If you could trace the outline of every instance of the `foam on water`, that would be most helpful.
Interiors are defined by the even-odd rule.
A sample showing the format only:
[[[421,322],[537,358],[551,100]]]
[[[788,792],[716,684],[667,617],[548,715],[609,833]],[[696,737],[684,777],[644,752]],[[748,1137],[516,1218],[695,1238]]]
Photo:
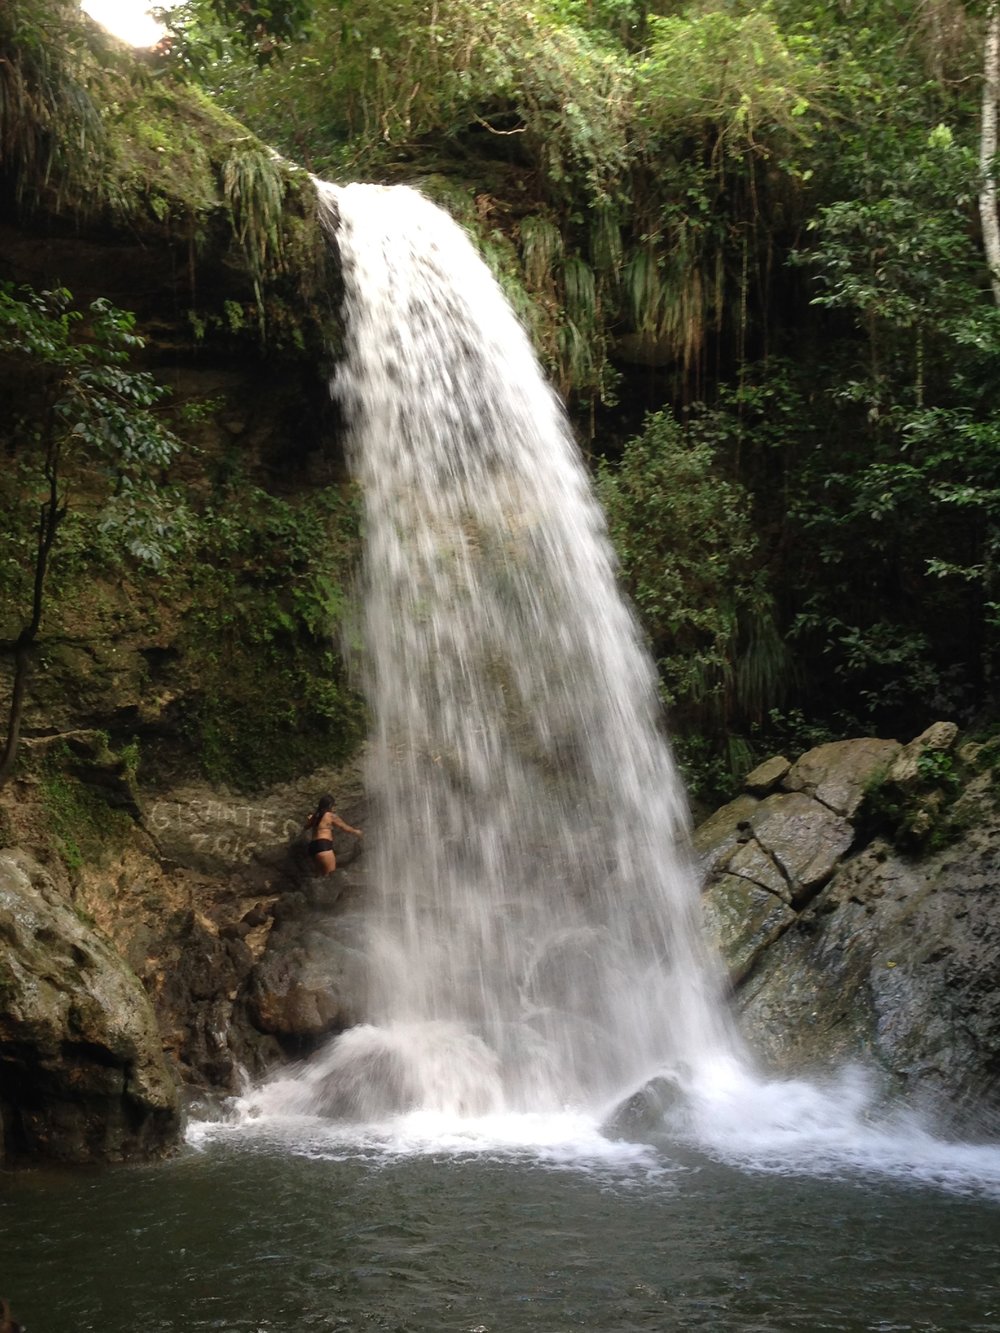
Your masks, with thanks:
[[[1000,1145],[956,1142],[932,1133],[914,1110],[884,1103],[874,1077],[859,1066],[837,1071],[822,1083],[798,1079],[767,1079],[757,1075],[743,1063],[721,1063],[701,1068],[667,1119],[667,1132],[716,1158],[743,1168],[787,1174],[842,1177],[848,1173],[911,1180],[956,1192],[982,1194],[1000,1199]]]
[[[280,1082],[234,1102],[223,1120],[191,1122],[186,1138],[190,1146],[201,1151],[222,1143],[231,1148],[261,1149],[329,1160],[363,1159],[382,1164],[408,1158],[456,1159],[473,1158],[623,1178],[664,1181],[682,1168],[653,1145],[609,1138],[594,1119],[575,1112],[533,1113],[499,1112],[477,1117],[426,1110],[409,1111],[377,1122],[334,1122],[325,1116],[291,1113]]]
[[[767,1079],[754,1074],[743,1062],[715,1061],[698,1069],[656,1121],[636,1133],[608,1132],[607,1120],[584,1111],[528,1112],[497,1110],[482,1114],[419,1108],[373,1120],[337,1120],[317,1110],[305,1089],[315,1077],[315,1070],[293,1072],[253,1089],[231,1103],[221,1121],[191,1123],[187,1141],[198,1150],[219,1143],[333,1159],[364,1158],[378,1163],[413,1157],[444,1159],[473,1157],[578,1171],[624,1181],[635,1179],[683,1189],[683,1178],[703,1157],[746,1171],[801,1177],[891,1179],[946,1191],[1000,1200],[1000,1148],[996,1144],[952,1141],[931,1133],[912,1110],[884,1105],[873,1078],[859,1067],[840,1071],[824,1085],[800,1079]]]

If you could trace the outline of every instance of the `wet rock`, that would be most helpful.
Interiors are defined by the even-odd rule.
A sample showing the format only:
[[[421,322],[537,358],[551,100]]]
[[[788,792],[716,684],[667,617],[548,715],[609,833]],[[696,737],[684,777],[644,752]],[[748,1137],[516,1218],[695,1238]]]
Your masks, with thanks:
[[[759,765],[746,776],[743,783],[745,790],[756,796],[764,796],[774,789],[785,776],[791,767],[790,762],[783,756],[778,755],[770,758]]]
[[[694,831],[692,843],[702,876],[707,876],[723,865],[736,846],[746,841],[749,835],[750,818],[760,804],[756,797],[748,795],[741,795],[718,810]]]
[[[755,1042],[772,1062],[786,1069],[827,1060],[868,1059],[888,1071],[913,1100],[1000,1112],[1000,970],[1000,920],[995,910],[1000,858],[1000,829],[995,825],[971,835],[966,845],[918,865],[908,863],[885,844],[875,843],[841,871],[793,930],[787,931],[763,959],[741,995],[740,1004]]]
[[[747,840],[736,847],[725,862],[725,872],[721,879],[737,877],[774,895],[788,903],[792,903],[792,887],[784,873],[774,859],[752,835],[752,828]]]
[[[855,1061],[876,1069],[913,1105],[926,1105],[971,1129],[1000,1128],[1000,817],[990,746],[964,747],[958,762],[971,766],[960,773],[951,758],[956,736],[950,723],[932,726],[906,748],[886,741],[861,741],[818,747],[791,766],[783,787],[752,806],[726,807],[695,834],[707,872],[704,893],[705,920],[729,968],[746,1036],[765,1061],[779,1071],[828,1070]],[[936,839],[916,849],[910,829],[915,810],[936,822]],[[878,818],[872,802],[885,791],[894,802],[907,796],[906,817]],[[917,764],[927,753],[946,756],[947,765]],[[869,798],[876,776],[888,773]]]
[[[635,1139],[662,1131],[668,1114],[681,1100],[682,1094],[677,1083],[666,1077],[656,1077],[648,1082],[620,1104],[605,1121],[601,1127],[601,1132],[611,1139]]]
[[[796,914],[787,903],[773,893],[733,874],[724,874],[714,881],[702,901],[704,922],[710,939],[726,962],[732,984],[737,985],[748,976],[764,952],[796,919]]]
[[[281,791],[275,796],[248,798],[211,789],[201,784],[174,788],[150,803],[146,816],[146,823],[164,858],[205,873],[230,873],[242,871],[257,857],[270,853],[277,864],[299,839],[303,838],[303,824],[309,809],[297,810]]]
[[[805,902],[828,880],[854,840],[854,830],[849,822],[805,794],[794,792],[769,796],[755,809],[750,821],[755,839],[778,867],[787,882],[790,901],[796,906]]]
[[[191,910],[177,915],[151,944],[152,957],[147,957],[144,980],[152,996],[164,1046],[186,1085],[232,1091],[237,1088],[242,1068],[260,1069],[260,1062],[247,1035],[234,1020],[240,995],[258,956],[248,943],[252,932],[232,933],[238,922],[224,921],[219,927],[208,917]]]
[[[358,775],[352,770],[322,770],[306,778],[251,796],[240,795],[199,782],[171,787],[149,802],[145,823],[163,858],[202,873],[264,880],[268,875],[291,881],[306,877],[310,869],[307,853],[309,835],[304,825],[321,791],[328,789],[337,794],[338,810],[349,823],[364,827],[365,807]],[[346,865],[358,855],[363,845],[353,836],[334,829],[333,840],[338,863]]]
[[[152,997],[167,1052],[186,1086],[232,1093],[246,1074],[261,1076],[280,1059],[305,1053],[324,1036],[356,1020],[360,981],[347,979],[338,922],[365,879],[360,840],[344,834],[335,875],[315,877],[306,855],[305,817],[323,788],[346,793],[357,780],[353,772],[323,772],[248,799],[195,784],[172,788],[147,804],[145,821],[159,860],[159,868],[138,859],[126,875],[95,872],[87,876],[87,904],[107,916],[106,928],[136,969]],[[363,805],[357,794],[341,807],[347,818],[363,827]]]
[[[786,790],[804,792],[843,817],[852,818],[862,802],[866,788],[878,775],[886,773],[902,749],[897,741],[872,738],[860,738],[829,743],[816,747],[805,754],[792,766],[783,783]]]
[[[152,1009],[142,987],[111,947],[59,895],[46,871],[20,851],[0,852],[0,1115],[7,1154],[76,1163],[143,1159],[163,1153],[177,1141],[180,1130],[179,1096],[165,1060]]]
[[[308,910],[309,905],[306,895],[303,891],[296,889],[287,892],[278,897],[272,906],[272,914],[276,922],[292,921],[303,917]]]
[[[302,1054],[316,1048],[325,1039],[358,1021],[362,981],[362,955],[351,941],[351,924],[306,917],[286,923],[269,938],[269,948],[249,976],[241,1003],[255,1029],[276,1039],[287,1054]]]
[[[957,726],[950,722],[938,722],[933,724],[917,737],[902,748],[888,772],[886,780],[900,786],[904,786],[914,783],[920,777],[921,759],[934,752],[946,753],[954,747],[958,732]]]
[[[352,894],[364,892],[365,864],[356,839],[346,836],[341,868],[328,878],[313,876],[303,841],[274,842],[277,813],[306,810],[319,789],[347,790],[353,774],[326,772],[250,799],[212,792],[201,783],[175,789],[143,803],[144,819],[101,857],[76,868],[71,881],[55,857],[50,865],[63,893],[85,911],[143,985],[152,1002],[168,1063],[184,1087],[225,1094],[237,1091],[246,1076],[263,1077],[273,1065],[355,1018],[360,983],[354,983],[350,1006],[335,976],[328,994],[318,961],[324,947],[312,938],[329,934],[328,959],[339,958],[336,918],[348,910]],[[45,851],[45,817],[27,817],[34,790],[18,791],[16,837]],[[363,827],[359,800],[344,809]],[[225,842],[236,830],[247,841]],[[294,966],[303,974],[296,985]]]

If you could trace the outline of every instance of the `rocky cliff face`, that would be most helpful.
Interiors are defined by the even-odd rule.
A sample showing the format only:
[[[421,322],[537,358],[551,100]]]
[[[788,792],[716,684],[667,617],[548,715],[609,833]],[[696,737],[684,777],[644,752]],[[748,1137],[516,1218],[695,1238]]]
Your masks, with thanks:
[[[13,648],[31,615],[39,495],[45,493],[45,422],[66,420],[56,483],[61,516],[51,553],[23,729],[28,737],[89,728],[105,730],[117,745],[140,741],[146,780],[196,772],[252,789],[314,767],[316,737],[334,763],[350,756],[363,732],[360,702],[350,695],[333,642],[349,601],[358,521],[327,375],[341,338],[339,265],[320,225],[316,192],[308,173],[285,162],[195,91],[92,31],[72,3],[50,7],[14,0],[0,9],[0,69],[7,71],[0,121],[0,279],[31,307],[32,294],[68,289],[67,325],[93,333],[88,312],[97,300],[136,314],[135,337],[123,363],[171,389],[157,409],[182,446],[168,464],[150,466],[160,550],[146,559],[109,519],[109,502],[123,482],[85,447],[59,375],[37,352],[25,356],[24,315],[4,326],[0,356],[0,441],[6,461],[0,488],[0,712],[6,718],[16,655]]]
[[[302,1056],[359,1018],[362,988],[360,954],[354,944],[366,880],[362,843],[340,832],[334,839],[339,869],[329,878],[315,878],[307,861],[304,822],[322,789],[335,791],[339,811],[355,826],[365,825],[365,802],[355,773],[319,770],[308,778],[247,798],[194,783],[160,793],[146,808],[145,826],[156,852],[150,870],[159,882],[158,895],[172,893],[176,904],[167,930],[158,911],[141,906],[142,892],[136,883],[130,890],[140,900],[125,919],[117,911],[108,919],[108,931],[150,990],[169,1051],[183,1080],[197,1087],[234,1091],[243,1072],[258,1075],[278,1060]],[[94,879],[86,891],[96,904],[106,899],[106,884]]]
[[[0,851],[0,1121],[4,1157],[42,1157],[75,1162],[140,1159],[163,1151],[176,1140],[180,1124],[178,1092],[166,1061],[150,1002],[143,988],[108,942],[61,896],[45,870],[25,852]]]
[[[889,741],[853,740],[821,746],[792,763],[777,757],[748,776],[745,793],[704,823],[695,836],[705,878],[705,919],[729,967],[737,1007],[750,1043],[771,1067],[784,1071],[829,1068],[854,1060],[876,1067],[911,1104],[925,1104],[974,1125],[1000,1120],[1000,820],[994,771],[1000,746],[955,746],[955,727],[938,723],[906,747]]]
[[[363,708],[345,680],[333,642],[350,597],[357,517],[325,375],[340,338],[338,268],[320,226],[312,181],[192,90],[147,67],[85,26],[72,3],[45,12],[19,0],[0,8],[0,63],[11,75],[0,117],[0,280],[39,291],[68,287],[77,311],[99,298],[137,314],[137,365],[171,387],[169,418],[184,447],[156,482],[178,526],[165,563],[143,567],[100,533],[102,492],[89,459],[68,449],[58,483],[67,514],[53,551],[17,766],[0,796],[0,846],[8,856],[0,931],[0,1094],[8,1154],[82,1161],[156,1154],[179,1133],[176,1086],[233,1090],[243,1070],[256,1074],[352,1021],[357,1006],[348,906],[363,876],[340,871],[332,883],[312,881],[292,834],[325,786],[345,797],[344,787],[321,771],[304,786],[274,784],[355,754],[364,730]],[[30,611],[40,457],[22,422],[46,418],[46,377],[27,375],[15,345],[0,356],[0,441],[8,459],[2,496],[8,515],[0,566],[0,714],[6,719],[12,688],[13,648]],[[358,793],[346,792],[345,814],[359,822]],[[140,755],[144,789],[134,785]]]
[[[45,758],[43,742],[28,742],[30,762],[0,800],[0,978],[0,1161],[42,1158],[68,1162],[135,1159],[159,1154],[177,1142],[181,1129],[180,1094],[230,1093],[283,1060],[301,1057],[359,1018],[363,981],[356,939],[366,885],[362,844],[347,834],[336,839],[339,868],[329,879],[315,879],[307,860],[304,822],[321,789],[333,790],[347,821],[364,826],[365,807],[356,773],[323,771],[250,798],[195,782],[145,795],[118,776],[106,751],[86,751],[86,736],[77,732],[75,771],[70,781]],[[53,791],[73,805],[61,811],[53,803]]]

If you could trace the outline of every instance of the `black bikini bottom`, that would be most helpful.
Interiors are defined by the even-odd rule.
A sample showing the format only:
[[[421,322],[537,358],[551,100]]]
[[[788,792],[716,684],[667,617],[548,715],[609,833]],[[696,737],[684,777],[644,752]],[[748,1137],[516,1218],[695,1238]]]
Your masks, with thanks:
[[[333,844],[332,840],[326,839],[317,839],[310,842],[308,848],[308,855],[314,856],[320,853],[329,852],[333,852]]]

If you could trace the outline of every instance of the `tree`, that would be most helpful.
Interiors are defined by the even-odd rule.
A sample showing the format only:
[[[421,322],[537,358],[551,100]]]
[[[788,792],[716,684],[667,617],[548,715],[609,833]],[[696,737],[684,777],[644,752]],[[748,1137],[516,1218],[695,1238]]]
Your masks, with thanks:
[[[997,191],[995,169],[998,133],[998,102],[1000,98],[1000,4],[993,0],[988,9],[985,45],[979,158],[981,174],[979,206],[984,245],[995,304],[1000,305],[1000,221],[997,214]]]
[[[8,781],[17,755],[29,681],[43,622],[52,556],[67,514],[74,503],[105,528],[115,528],[132,555],[153,563],[161,557],[171,531],[170,506],[158,488],[156,469],[162,469],[179,450],[179,442],[153,411],[168,392],[147,373],[130,368],[129,361],[145,345],[135,331],[135,317],[102,299],[93,302],[87,315],[73,307],[71,294],[65,289],[39,292],[0,285],[0,367],[20,375],[28,410],[3,422],[7,453],[20,464],[7,474],[13,489],[6,543],[28,547],[29,584],[15,589],[28,601],[19,630],[0,649],[13,657],[13,679],[6,738],[0,757],[0,787]],[[25,562],[8,559],[8,570]]]
[[[609,531],[619,559],[622,582],[635,606],[657,661],[663,694],[676,725],[723,731],[758,721],[768,708],[781,701],[788,667],[782,649],[775,642],[769,594],[759,566],[758,541],[752,527],[748,496],[741,486],[723,475],[709,420],[692,422],[686,431],[669,415],[654,412],[647,417],[641,434],[627,442],[618,465],[601,464],[597,488],[608,517]]]
[[[172,34],[166,45],[175,56],[179,53],[186,62],[198,66],[206,59],[206,47],[219,52],[224,32],[261,67],[270,63],[274,57],[290,45],[306,36],[313,13],[313,0],[189,0],[168,10],[154,10]]]
[[[817,275],[816,305],[850,318],[854,341],[841,329],[835,360],[832,344],[822,383],[834,408],[793,481],[792,538],[799,584],[808,594],[798,599],[792,631],[811,657],[821,652],[840,683],[839,698],[860,724],[904,729],[907,715],[931,707],[936,715],[968,716],[988,688],[996,651],[996,575],[1000,410],[995,373],[1000,321],[985,288],[982,253],[971,225],[977,190],[977,154],[943,123],[927,129],[910,120],[859,149],[853,194],[818,209],[803,260]]]
[[[1000,237],[996,185],[1000,0],[929,0],[818,5],[817,0],[674,0],[669,4],[624,0],[335,0],[314,8],[311,36],[260,70],[225,14],[237,0],[195,0],[205,51],[217,44],[223,59],[199,69],[203,85],[279,150],[323,175],[417,183],[469,227],[503,280],[594,454],[613,458],[648,411],[680,416],[689,445],[708,424],[714,464],[749,493],[759,545],[749,567],[766,567],[777,610],[735,588],[742,569],[705,557],[674,577],[654,548],[663,514],[652,504],[643,533],[638,518],[663,459],[647,457],[648,492],[614,496],[637,517],[623,537],[637,554],[632,593],[649,623],[669,697],[686,723],[710,733],[769,726],[772,707],[804,706],[808,723],[907,732],[934,714],[969,718],[991,695],[1000,622],[1000,399],[995,370],[1000,340]],[[703,499],[698,457],[664,445],[674,490],[688,484]],[[734,615],[685,617],[687,588],[738,610]],[[793,640],[797,671],[775,645],[779,630]],[[631,486],[627,457],[616,481]]]

